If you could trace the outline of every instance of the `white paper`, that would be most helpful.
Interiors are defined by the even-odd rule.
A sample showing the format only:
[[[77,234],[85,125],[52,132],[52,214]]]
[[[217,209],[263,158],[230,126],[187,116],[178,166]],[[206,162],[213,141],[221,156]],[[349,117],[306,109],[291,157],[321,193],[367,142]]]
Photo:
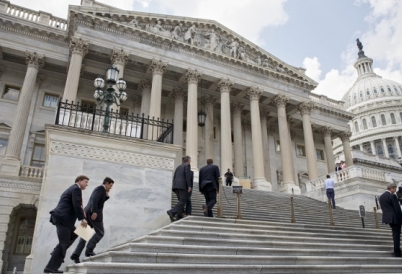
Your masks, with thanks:
[[[76,234],[83,239],[88,242],[91,238],[95,232],[94,229],[89,226],[88,224],[86,228],[85,228],[80,225],[78,225],[78,226],[74,232]]]

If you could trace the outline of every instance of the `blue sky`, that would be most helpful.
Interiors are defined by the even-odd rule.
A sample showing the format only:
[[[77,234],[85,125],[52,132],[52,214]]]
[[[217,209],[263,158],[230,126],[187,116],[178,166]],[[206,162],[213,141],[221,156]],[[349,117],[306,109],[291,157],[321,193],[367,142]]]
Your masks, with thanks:
[[[318,82],[318,86],[313,92],[324,94],[335,99],[340,99],[353,84],[357,76],[353,64],[357,57],[356,37],[361,39],[366,55],[374,59],[374,68],[376,73],[383,77],[402,83],[402,0],[190,0],[99,0],[99,2],[115,6],[122,9],[216,20],[289,64],[306,68],[306,74]],[[11,0],[11,3],[37,10],[43,10],[63,18],[67,18],[67,5],[80,5],[81,0],[59,0],[55,1],[41,0]]]

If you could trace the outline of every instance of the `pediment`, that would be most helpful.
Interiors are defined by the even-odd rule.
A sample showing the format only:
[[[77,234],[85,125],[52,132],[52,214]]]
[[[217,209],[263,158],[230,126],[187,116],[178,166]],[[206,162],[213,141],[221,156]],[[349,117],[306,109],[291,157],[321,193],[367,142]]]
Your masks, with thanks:
[[[103,5],[97,5],[94,0],[92,6],[70,6],[70,18],[76,18],[79,24],[84,24],[91,28],[97,27],[105,31],[120,32],[127,36],[135,36],[141,38],[141,42],[148,42],[153,45],[159,44],[167,49],[179,51],[188,50],[211,58],[218,59],[222,62],[232,63],[260,73],[304,88],[310,91],[317,86],[316,82],[304,74],[305,70],[289,65],[216,21],[202,19],[127,11],[122,10]]]

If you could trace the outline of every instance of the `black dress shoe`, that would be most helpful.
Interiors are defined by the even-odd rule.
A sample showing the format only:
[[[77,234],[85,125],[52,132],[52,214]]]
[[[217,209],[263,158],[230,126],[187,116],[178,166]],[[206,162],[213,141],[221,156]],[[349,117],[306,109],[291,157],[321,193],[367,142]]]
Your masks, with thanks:
[[[71,255],[70,259],[74,261],[74,263],[79,264],[77,263],[81,263],[80,262],[79,256],[78,256],[74,254],[72,255]]]
[[[174,216],[170,210],[168,211],[167,212],[167,213],[172,223],[173,221],[174,223]]]
[[[88,257],[94,256],[97,254],[92,251],[87,251],[86,253],[85,251],[85,256]]]
[[[53,270],[46,268],[44,269],[44,273],[63,273],[63,271],[57,270]]]
[[[203,211],[204,216],[207,217],[208,217],[208,209],[206,205],[202,205]]]

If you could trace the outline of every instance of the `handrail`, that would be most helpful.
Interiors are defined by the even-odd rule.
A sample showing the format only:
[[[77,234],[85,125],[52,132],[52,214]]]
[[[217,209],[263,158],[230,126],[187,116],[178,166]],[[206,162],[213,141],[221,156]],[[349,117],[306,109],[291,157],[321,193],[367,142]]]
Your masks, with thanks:
[[[22,177],[36,179],[42,179],[43,177],[43,167],[27,166],[21,166],[19,176]]]

